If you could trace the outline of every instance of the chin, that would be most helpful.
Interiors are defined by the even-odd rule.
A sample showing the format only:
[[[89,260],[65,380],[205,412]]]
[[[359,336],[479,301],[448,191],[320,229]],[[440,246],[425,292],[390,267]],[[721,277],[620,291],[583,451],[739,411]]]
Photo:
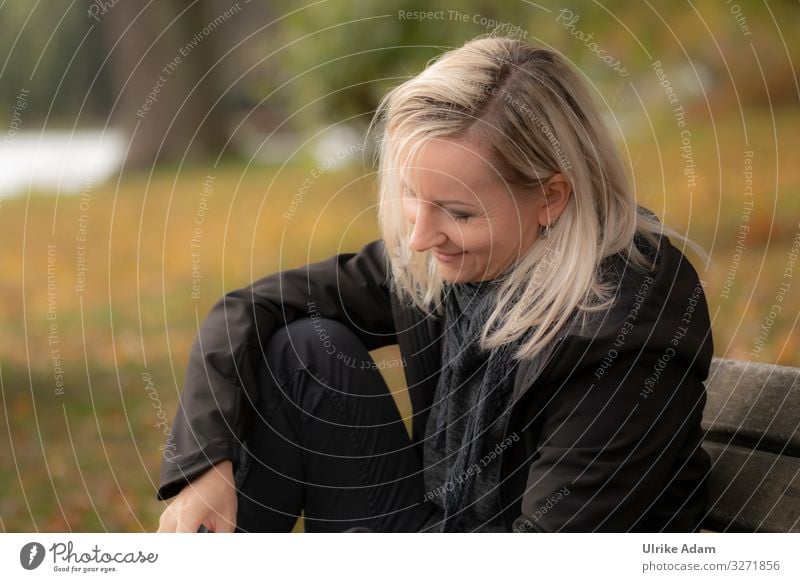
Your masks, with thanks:
[[[460,272],[456,269],[451,272],[450,270],[446,269],[440,269],[440,273],[443,280],[449,283],[461,283],[470,282],[471,278],[468,273],[464,272]]]

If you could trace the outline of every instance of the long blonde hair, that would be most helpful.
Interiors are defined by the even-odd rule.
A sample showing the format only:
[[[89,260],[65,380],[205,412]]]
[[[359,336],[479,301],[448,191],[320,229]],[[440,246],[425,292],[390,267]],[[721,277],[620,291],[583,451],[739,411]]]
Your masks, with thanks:
[[[516,353],[516,358],[533,358],[577,315],[606,310],[613,303],[616,283],[604,279],[601,264],[606,258],[621,252],[633,267],[648,273],[654,269],[652,258],[644,255],[633,242],[637,233],[656,247],[660,233],[682,240],[702,254],[704,250],[637,206],[617,149],[583,80],[564,57],[553,51],[518,40],[483,35],[432,60],[421,73],[389,91],[381,101],[369,128],[379,131],[376,150],[379,181],[378,219],[390,266],[392,291],[403,303],[415,305],[433,317],[442,314],[444,284],[430,252],[412,253],[409,244],[413,226],[405,218],[401,208],[402,175],[411,153],[432,138],[469,138],[486,145],[507,183],[530,187],[560,172],[572,186],[571,198],[547,238],[541,238],[501,277],[496,304],[485,325],[480,341],[483,349],[491,349],[528,335]]]

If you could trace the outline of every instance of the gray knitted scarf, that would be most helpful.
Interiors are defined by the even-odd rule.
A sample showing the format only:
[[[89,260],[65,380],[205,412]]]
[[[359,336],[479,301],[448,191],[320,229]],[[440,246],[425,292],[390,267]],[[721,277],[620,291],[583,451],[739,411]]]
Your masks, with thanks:
[[[462,442],[444,482],[453,484],[443,493],[444,524],[441,531],[459,531],[459,524],[474,484],[476,471],[468,471],[480,460],[486,431],[501,413],[501,403],[506,402],[514,383],[514,368],[516,364],[513,354],[526,336],[516,342],[485,352],[479,348],[480,333],[495,305],[496,279],[489,282],[445,284],[445,324],[442,353],[442,368],[438,381],[435,399],[438,403],[437,434],[444,434],[448,420],[448,406],[451,394],[475,382],[483,374],[474,404],[468,416]]]

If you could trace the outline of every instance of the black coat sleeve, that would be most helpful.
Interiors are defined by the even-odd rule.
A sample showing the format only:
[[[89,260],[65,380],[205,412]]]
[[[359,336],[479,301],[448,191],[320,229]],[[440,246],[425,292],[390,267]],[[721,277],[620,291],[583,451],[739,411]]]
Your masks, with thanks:
[[[691,368],[679,359],[671,359],[664,368],[658,362],[665,352],[647,349],[640,353],[634,350],[620,353],[615,361],[598,376],[596,367],[580,368],[560,383],[542,388],[550,397],[541,411],[542,418],[540,446],[530,465],[520,515],[513,523],[513,532],[613,532],[636,531],[638,521],[648,511],[679,468],[688,448],[695,447],[705,400],[705,388]]]
[[[162,500],[176,495],[186,483],[217,463],[230,458],[237,465],[241,441],[246,430],[247,418],[242,409],[246,399],[256,402],[255,378],[258,366],[263,365],[263,347],[276,329],[311,313],[342,322],[353,330],[370,350],[396,343],[383,241],[375,240],[356,253],[338,254],[326,260],[264,277],[246,287],[228,293],[215,304],[201,325],[190,354],[182,394],[161,463],[161,475],[157,498]]]

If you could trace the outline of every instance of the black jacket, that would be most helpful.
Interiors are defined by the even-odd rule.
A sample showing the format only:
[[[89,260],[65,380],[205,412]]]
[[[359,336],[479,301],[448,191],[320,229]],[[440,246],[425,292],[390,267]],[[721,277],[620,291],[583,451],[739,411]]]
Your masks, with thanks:
[[[684,255],[664,236],[655,250],[636,237],[638,246],[652,255],[657,252],[656,270],[649,275],[636,271],[617,255],[604,263],[619,275],[618,295],[612,308],[594,316],[583,330],[573,329],[557,343],[551,360],[534,381],[525,360],[517,368],[511,413],[506,428],[508,446],[500,452],[501,497],[508,531],[695,531],[707,507],[704,480],[711,461],[703,450],[700,423],[706,397],[704,386],[713,352],[708,307],[697,274]],[[425,317],[418,309],[401,305],[389,291],[383,240],[375,240],[357,252],[336,255],[327,260],[267,276],[249,286],[227,294],[209,311],[191,351],[183,392],[162,463],[158,500],[172,497],[190,480],[221,460],[232,459],[235,472],[240,464],[241,444],[250,420],[248,399],[254,399],[255,371],[263,360],[261,347],[277,327],[307,315],[310,300],[319,314],[348,324],[369,349],[399,343],[413,409],[412,438],[421,459],[424,430],[440,367],[441,318]]]

